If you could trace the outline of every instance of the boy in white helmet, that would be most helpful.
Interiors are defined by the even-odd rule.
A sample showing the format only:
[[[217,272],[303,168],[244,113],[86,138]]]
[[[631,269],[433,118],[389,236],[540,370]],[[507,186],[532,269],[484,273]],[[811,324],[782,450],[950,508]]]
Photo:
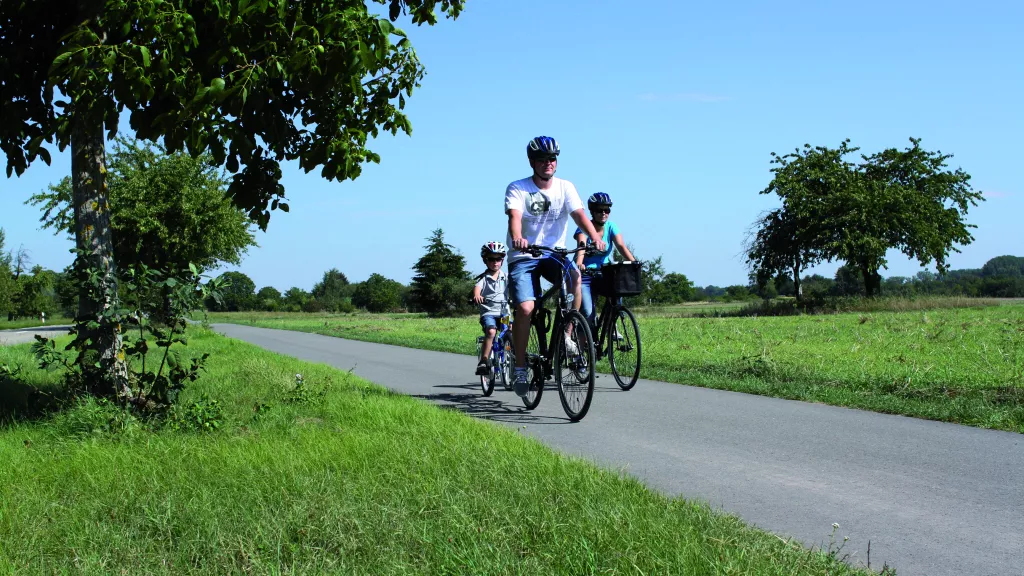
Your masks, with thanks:
[[[507,250],[506,246],[500,242],[487,242],[481,248],[481,255],[486,267],[486,271],[477,277],[477,281],[473,291],[473,301],[479,306],[480,316],[480,322],[484,332],[484,340],[481,354],[476,371],[476,375],[483,376],[488,375],[490,370],[488,363],[499,320],[507,314],[508,290],[507,278],[502,266]]]

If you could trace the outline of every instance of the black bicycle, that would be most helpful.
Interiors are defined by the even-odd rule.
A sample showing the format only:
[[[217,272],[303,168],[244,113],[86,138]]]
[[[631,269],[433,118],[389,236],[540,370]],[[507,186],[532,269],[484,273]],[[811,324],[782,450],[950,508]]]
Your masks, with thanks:
[[[638,379],[641,365],[641,341],[638,323],[635,316],[628,307],[623,304],[623,296],[640,294],[641,280],[640,273],[642,266],[640,262],[628,262],[603,265],[599,275],[593,275],[591,286],[595,306],[598,295],[605,297],[604,305],[596,322],[596,359],[608,358],[613,376],[620,388],[627,391],[634,387]]]
[[[526,352],[529,384],[529,392],[522,398],[527,409],[532,410],[539,404],[543,394],[545,382],[553,376],[558,388],[563,409],[571,421],[580,421],[588,411],[593,397],[595,376],[594,367],[594,343],[588,323],[582,314],[572,308],[569,303],[567,287],[570,273],[573,268],[568,256],[587,249],[581,247],[574,250],[530,245],[521,251],[536,256],[549,252],[562,267],[561,282],[553,286],[536,301],[531,319],[530,335]],[[557,294],[557,304],[553,312],[543,305]]]

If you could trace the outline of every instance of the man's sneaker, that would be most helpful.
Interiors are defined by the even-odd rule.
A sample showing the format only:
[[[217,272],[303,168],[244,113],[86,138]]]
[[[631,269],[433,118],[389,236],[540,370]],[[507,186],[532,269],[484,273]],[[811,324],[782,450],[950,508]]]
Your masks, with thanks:
[[[566,356],[570,358],[576,358],[579,354],[579,348],[570,336],[566,336],[565,340],[565,344]]]
[[[476,369],[476,376],[485,376],[489,375],[490,371],[489,365],[485,362],[480,362]]]
[[[518,396],[523,397],[528,394],[529,390],[528,370],[524,367],[515,367],[513,379],[514,383],[514,391]]]

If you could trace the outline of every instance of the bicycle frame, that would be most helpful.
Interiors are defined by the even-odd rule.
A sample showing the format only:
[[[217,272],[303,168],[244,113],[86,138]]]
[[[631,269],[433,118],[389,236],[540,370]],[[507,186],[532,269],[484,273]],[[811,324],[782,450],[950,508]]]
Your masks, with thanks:
[[[501,330],[495,334],[492,343],[492,347],[490,359],[492,374],[496,374],[504,361],[505,348],[503,344],[505,337],[511,332],[512,320],[511,314],[508,314],[509,322],[501,324]]]
[[[610,337],[615,319],[615,309],[622,305],[622,297],[616,298],[604,297],[604,304],[598,317],[596,323],[597,334],[595,338],[596,347],[595,352],[596,356],[595,360],[599,360],[607,355],[607,347],[611,344]]]
[[[570,309],[568,302],[568,285],[571,281],[571,272],[574,268],[568,256],[586,248],[578,248],[574,250],[563,250],[537,246],[530,246],[524,251],[538,253],[545,252],[551,255],[560,264],[562,271],[560,282],[547,290],[535,301],[534,311],[531,317],[531,326],[538,325],[540,333],[545,336],[538,339],[539,355],[545,380],[552,378],[553,366],[551,352],[553,348],[555,335],[560,332],[564,323],[564,313]],[[548,311],[543,305],[553,297],[556,291],[558,299],[555,312],[556,316],[553,324],[545,327]]]

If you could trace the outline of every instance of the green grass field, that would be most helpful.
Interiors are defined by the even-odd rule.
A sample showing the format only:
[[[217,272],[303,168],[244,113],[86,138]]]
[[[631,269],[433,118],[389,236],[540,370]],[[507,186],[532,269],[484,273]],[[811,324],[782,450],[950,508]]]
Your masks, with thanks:
[[[687,318],[660,311],[639,314],[643,348],[643,377],[652,379],[845,406],[1024,433],[1024,305],[1005,305],[969,308],[783,317]],[[334,336],[449,352],[473,354],[479,327],[475,317],[432,319],[412,314],[382,315],[357,314],[337,316],[259,313],[212,314],[210,320],[319,333]]]
[[[93,401],[31,419],[7,394],[0,435],[0,573],[23,574],[324,574],[862,574],[825,550],[809,550],[710,509],[706,504],[663,497],[636,481],[553,452],[510,429],[392,393],[336,369],[284,357],[197,328],[191,331],[189,354],[213,353],[206,374],[184,394],[181,405],[220,403],[222,425],[216,432],[156,431]],[[0,348],[0,365],[23,365],[18,381],[0,379],[0,393],[18,387],[59,393],[55,374],[35,369],[27,345]],[[296,373],[304,375],[306,394],[294,391]],[[822,541],[828,541],[831,527],[822,527]]]

